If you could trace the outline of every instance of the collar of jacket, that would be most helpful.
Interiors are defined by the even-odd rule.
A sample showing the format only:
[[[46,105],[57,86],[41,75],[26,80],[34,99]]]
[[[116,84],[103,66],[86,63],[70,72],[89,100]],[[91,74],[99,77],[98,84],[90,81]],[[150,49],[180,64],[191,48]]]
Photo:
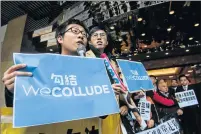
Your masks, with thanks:
[[[86,52],[86,57],[98,57],[91,51],[93,50],[90,50]]]
[[[95,53],[91,50],[90,50],[86,52],[86,57],[96,57],[100,58],[100,55],[99,55]],[[106,53],[106,54],[111,61],[111,54],[110,53]]]

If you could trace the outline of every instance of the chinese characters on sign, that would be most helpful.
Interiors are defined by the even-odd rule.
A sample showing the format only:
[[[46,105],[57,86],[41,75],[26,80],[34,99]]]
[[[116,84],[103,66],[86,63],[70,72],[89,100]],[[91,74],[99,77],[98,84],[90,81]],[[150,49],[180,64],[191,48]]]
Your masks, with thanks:
[[[175,93],[176,98],[180,99],[179,100],[179,102],[178,103],[180,108],[185,107],[186,107],[198,104],[198,103],[194,90],[190,90],[186,91]]]
[[[145,120],[150,120],[150,116],[151,112],[150,114],[151,109],[151,106],[150,102],[146,101],[139,101],[138,105],[138,109],[142,118]]]
[[[53,72],[51,75],[51,79],[53,79],[55,84],[64,85],[68,85],[66,86],[70,85],[73,86],[77,86],[77,80],[75,75],[68,75],[70,76],[66,75],[62,76],[63,75],[55,75]]]

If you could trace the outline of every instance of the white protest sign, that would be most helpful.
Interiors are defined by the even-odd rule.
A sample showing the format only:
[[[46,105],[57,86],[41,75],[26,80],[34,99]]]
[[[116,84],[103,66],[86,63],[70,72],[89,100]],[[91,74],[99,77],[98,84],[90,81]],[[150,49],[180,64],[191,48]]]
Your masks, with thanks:
[[[150,120],[151,105],[151,103],[147,101],[139,101],[138,105],[138,109],[142,118],[145,120]]]
[[[172,134],[179,131],[179,125],[177,121],[176,121],[174,117],[173,119],[171,119],[163,123],[152,129],[147,130],[142,132],[136,133],[139,134]]]
[[[187,91],[186,91],[175,93],[176,98],[180,99],[179,100],[179,102],[178,103],[180,108],[186,107],[198,104],[198,103],[194,90],[189,90]]]

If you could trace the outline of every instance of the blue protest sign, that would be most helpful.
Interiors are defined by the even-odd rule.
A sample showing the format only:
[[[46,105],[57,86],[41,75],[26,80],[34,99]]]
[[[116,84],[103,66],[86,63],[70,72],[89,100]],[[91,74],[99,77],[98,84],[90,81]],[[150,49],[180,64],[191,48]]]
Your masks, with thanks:
[[[151,80],[150,79],[146,71],[146,70],[141,62],[137,62],[125,60],[119,60],[118,58],[117,62],[119,66],[124,77],[124,81],[128,87],[129,92],[133,92],[141,90],[141,89],[146,90],[152,90],[154,87]]]
[[[22,127],[31,126],[54,123],[89,118],[101,116],[111,114],[118,113],[119,109],[111,84],[106,71],[103,59],[91,58],[84,58],[76,56],[64,56],[56,54],[14,54],[14,61],[16,65],[22,63],[27,64],[27,68],[21,70],[23,71],[33,72],[33,77],[17,76],[15,80],[14,99],[14,119],[13,121],[14,127]]]

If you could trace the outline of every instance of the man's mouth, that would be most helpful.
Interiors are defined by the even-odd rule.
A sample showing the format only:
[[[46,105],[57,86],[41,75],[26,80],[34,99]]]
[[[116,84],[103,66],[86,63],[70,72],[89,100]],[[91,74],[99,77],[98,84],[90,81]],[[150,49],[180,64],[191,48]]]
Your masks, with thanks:
[[[81,44],[83,45],[85,44],[81,41],[78,41],[77,44]]]
[[[97,43],[98,45],[102,45],[104,43],[102,41],[98,41]]]

